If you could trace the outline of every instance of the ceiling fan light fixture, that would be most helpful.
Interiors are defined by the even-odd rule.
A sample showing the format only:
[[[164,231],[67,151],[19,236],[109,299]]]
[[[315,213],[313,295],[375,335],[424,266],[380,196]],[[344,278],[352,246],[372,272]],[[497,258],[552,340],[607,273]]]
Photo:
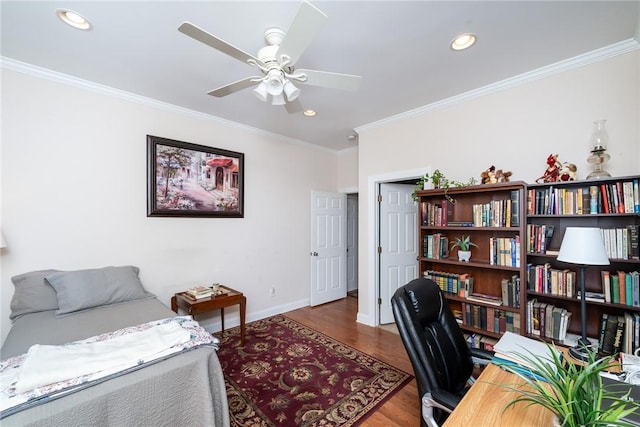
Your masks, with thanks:
[[[316,115],[317,113],[316,111],[311,109],[306,109],[308,110],[304,110],[303,115],[305,115],[307,117],[312,117]]]
[[[450,45],[451,49],[457,51],[466,49],[472,46],[476,41],[476,36],[471,33],[466,33],[458,36],[452,41]]]
[[[289,80],[285,79],[285,82],[283,86],[284,92],[286,95],[288,101],[294,101],[299,96],[300,92],[300,90]]]
[[[269,93],[268,95],[267,86],[266,84],[263,80],[253,91],[257,98],[264,102],[267,102]]]
[[[76,12],[66,9],[57,9],[56,14],[63,22],[75,28],[87,31],[91,31],[92,27],[91,23],[85,18]]]

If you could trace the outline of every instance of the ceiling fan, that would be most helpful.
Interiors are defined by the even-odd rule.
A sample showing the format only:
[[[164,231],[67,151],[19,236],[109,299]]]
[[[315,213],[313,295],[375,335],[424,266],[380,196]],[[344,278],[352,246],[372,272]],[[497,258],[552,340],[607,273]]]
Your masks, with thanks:
[[[266,46],[260,49],[256,56],[249,54],[187,21],[183,22],[178,29],[182,33],[226,54],[259,69],[263,75],[248,77],[208,92],[212,96],[223,97],[255,85],[254,92],[258,98],[273,105],[284,105],[289,113],[295,113],[303,110],[298,98],[300,91],[292,82],[310,85],[352,91],[357,90],[361,80],[360,76],[294,68],[297,62],[328,18],[324,13],[306,1],[303,0],[287,33],[278,28],[270,28],[265,31]]]

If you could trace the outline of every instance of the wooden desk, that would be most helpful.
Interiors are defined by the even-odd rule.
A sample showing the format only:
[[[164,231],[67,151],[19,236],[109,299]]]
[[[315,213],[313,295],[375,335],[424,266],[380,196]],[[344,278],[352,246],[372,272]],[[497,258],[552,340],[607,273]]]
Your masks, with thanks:
[[[514,392],[495,384],[520,384],[524,382],[516,376],[490,363],[484,370],[444,424],[445,427],[479,426],[530,427],[548,427],[552,425],[553,413],[539,405],[535,405],[523,408],[527,405],[520,403],[503,412],[506,405],[518,395]]]
[[[177,313],[179,308],[192,316],[218,309],[221,309],[221,315],[222,333],[224,333],[224,308],[238,304],[240,308],[241,345],[244,345],[245,339],[246,297],[240,292],[225,286],[219,287],[228,293],[198,300],[186,296],[184,292],[176,293],[171,299],[171,309]]]

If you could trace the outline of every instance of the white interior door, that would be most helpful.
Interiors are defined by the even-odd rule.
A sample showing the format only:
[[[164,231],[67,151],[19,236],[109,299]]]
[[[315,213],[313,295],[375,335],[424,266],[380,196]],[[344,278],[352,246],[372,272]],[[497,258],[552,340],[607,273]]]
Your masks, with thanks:
[[[311,306],[319,305],[345,297],[347,292],[346,280],[347,276],[346,271],[346,194],[312,191],[312,205],[311,268],[311,285],[310,302]]]
[[[399,184],[384,184],[380,185],[379,201],[380,221],[379,249],[380,263],[380,324],[394,323],[394,319],[390,301],[392,295],[397,289],[417,277],[417,257],[418,253],[417,240],[417,204],[412,200],[413,185]]]
[[[347,291],[349,292],[358,289],[358,195],[348,195],[347,198]]]

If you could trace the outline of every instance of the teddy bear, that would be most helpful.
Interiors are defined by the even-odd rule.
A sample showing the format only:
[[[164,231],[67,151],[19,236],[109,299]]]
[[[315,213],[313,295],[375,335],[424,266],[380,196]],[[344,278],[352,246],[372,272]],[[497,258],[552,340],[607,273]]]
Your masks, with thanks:
[[[574,181],[576,177],[576,174],[577,168],[575,164],[564,162],[559,172],[559,176],[558,176],[560,181]]]
[[[486,170],[482,172],[480,176],[481,180],[481,184],[492,184],[500,182],[508,182],[509,178],[513,173],[507,170],[506,172],[501,169],[496,169],[494,165],[492,165]]]
[[[496,182],[500,183],[501,182],[509,182],[509,178],[512,174],[512,172],[510,171],[504,171],[501,169],[497,169],[495,172],[495,176]]]

